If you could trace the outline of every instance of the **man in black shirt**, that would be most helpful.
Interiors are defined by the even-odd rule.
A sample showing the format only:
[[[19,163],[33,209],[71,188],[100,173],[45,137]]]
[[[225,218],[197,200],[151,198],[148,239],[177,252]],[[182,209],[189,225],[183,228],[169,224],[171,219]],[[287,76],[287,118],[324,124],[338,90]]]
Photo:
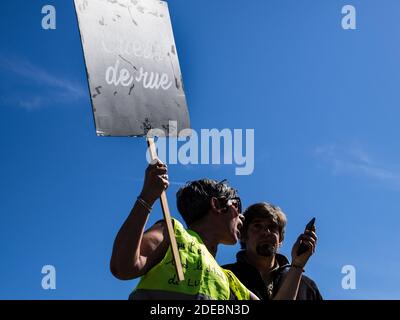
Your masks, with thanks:
[[[304,235],[300,236],[292,251],[292,262],[290,265],[287,258],[277,252],[283,242],[287,218],[280,208],[267,203],[258,203],[249,207],[244,213],[245,218],[243,226],[241,230],[241,246],[243,250],[237,253],[237,262],[222,267],[232,271],[244,285],[261,299],[270,300],[274,297],[283,282],[284,277],[291,268],[303,268],[312,252],[305,258],[306,255],[297,256],[297,250],[300,243],[304,239]],[[322,300],[322,297],[314,281],[303,275],[299,283],[297,296],[297,300]],[[315,228],[304,233],[312,235],[316,240]],[[304,241],[305,244],[314,249],[316,243],[311,244]]]

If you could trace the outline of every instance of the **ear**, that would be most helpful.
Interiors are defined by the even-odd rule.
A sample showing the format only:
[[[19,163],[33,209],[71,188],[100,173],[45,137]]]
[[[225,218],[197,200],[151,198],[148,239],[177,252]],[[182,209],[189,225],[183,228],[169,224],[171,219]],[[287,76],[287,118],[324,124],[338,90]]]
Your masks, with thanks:
[[[214,212],[216,212],[221,213],[221,209],[217,198],[213,197],[212,197],[210,201],[211,210]]]

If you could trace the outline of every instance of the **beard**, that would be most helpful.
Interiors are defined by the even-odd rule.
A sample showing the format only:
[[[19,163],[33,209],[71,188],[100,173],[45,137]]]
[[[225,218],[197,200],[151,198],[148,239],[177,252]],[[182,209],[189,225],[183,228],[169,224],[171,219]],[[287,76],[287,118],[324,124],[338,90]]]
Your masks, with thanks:
[[[257,254],[264,257],[270,257],[276,254],[277,250],[277,247],[272,244],[268,243],[264,243],[264,244],[257,245],[256,250]]]

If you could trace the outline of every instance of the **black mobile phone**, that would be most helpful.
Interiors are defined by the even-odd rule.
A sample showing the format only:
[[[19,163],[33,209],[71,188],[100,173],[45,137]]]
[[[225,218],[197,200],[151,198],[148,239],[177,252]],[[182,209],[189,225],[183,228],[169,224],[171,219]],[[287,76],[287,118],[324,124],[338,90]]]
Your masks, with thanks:
[[[306,252],[309,248],[306,244],[302,242],[299,247],[297,252],[297,256],[298,256]],[[315,223],[316,218],[315,217],[311,219],[307,225],[306,224],[305,230],[312,230]]]

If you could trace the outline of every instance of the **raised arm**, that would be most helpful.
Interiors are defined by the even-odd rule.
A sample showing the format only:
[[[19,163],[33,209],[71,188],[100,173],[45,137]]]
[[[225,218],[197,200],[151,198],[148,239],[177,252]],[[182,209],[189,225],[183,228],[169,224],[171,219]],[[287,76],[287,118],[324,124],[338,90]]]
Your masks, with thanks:
[[[313,230],[306,230],[304,234],[300,235],[292,249],[292,263],[290,269],[283,280],[283,283],[278,292],[274,298],[274,300],[294,300],[296,299],[300,283],[303,271],[304,268],[310,257],[315,251],[316,246],[317,238],[315,231],[315,227],[313,227]],[[299,256],[297,256],[297,251],[299,246],[302,241],[309,247],[308,251],[307,251]]]
[[[158,160],[157,163],[149,165],[146,170],[144,183],[142,191],[132,210],[119,231],[114,242],[113,250],[110,265],[111,272],[117,278],[123,280],[130,280],[143,275],[162,259],[168,247],[168,237],[166,227],[164,222],[157,223],[146,232],[144,232],[150,211],[154,203],[160,196],[163,191],[167,189],[169,185],[166,165]]]

